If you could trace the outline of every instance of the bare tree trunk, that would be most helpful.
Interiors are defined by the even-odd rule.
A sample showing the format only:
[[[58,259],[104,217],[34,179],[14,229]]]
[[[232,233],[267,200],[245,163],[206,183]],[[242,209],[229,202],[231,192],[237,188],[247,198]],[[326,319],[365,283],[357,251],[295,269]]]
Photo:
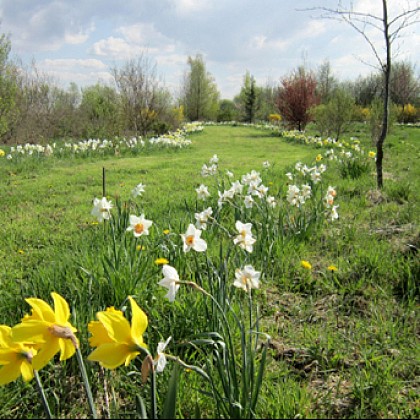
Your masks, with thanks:
[[[383,23],[384,29],[383,33],[385,38],[386,52],[386,63],[383,67],[384,86],[383,101],[383,114],[381,132],[377,141],[376,167],[377,175],[377,185],[378,189],[383,189],[383,170],[382,166],[383,160],[383,145],[388,133],[389,119],[389,96],[390,90],[391,68],[391,45],[389,31],[387,4],[386,0],[382,0],[383,8]]]

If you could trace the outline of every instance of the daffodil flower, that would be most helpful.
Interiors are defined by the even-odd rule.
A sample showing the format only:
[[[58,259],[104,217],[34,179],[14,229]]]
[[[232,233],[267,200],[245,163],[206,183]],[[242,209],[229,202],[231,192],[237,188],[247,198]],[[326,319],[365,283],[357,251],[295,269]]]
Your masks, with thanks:
[[[126,230],[129,231],[133,231],[133,233],[135,237],[139,237],[143,235],[148,235],[149,233],[149,229],[153,222],[149,220],[145,219],[144,215],[143,213],[140,217],[133,215],[129,215],[129,220],[130,226],[128,226]]]
[[[234,286],[243,290],[248,291],[254,288],[259,288],[259,280],[261,273],[255,270],[253,266],[249,265],[245,265],[243,269],[235,269],[235,277]]]
[[[101,199],[95,198],[94,199],[93,203],[94,207],[91,212],[91,215],[97,218],[98,222],[102,222],[106,220],[110,219],[111,215],[110,211],[113,206],[112,207],[111,201],[108,201],[105,196]]]
[[[153,364],[156,372],[159,373],[163,372],[167,362],[166,356],[165,356],[164,352],[172,337],[170,337],[163,343],[164,342],[159,342],[157,348],[157,354],[155,357]]]
[[[29,298],[25,300],[32,308],[32,313],[24,317],[21,323],[12,328],[12,338],[14,342],[39,345],[41,350],[33,357],[32,363],[34,370],[40,370],[53,358],[56,353],[60,352],[60,360],[63,361],[73,356],[79,344],[78,340],[74,334],[78,330],[69,323],[70,313],[69,306],[65,299],[53,291],[51,294],[54,302],[54,310],[45,301],[35,298]]]
[[[11,328],[5,325],[0,325],[0,365],[4,365],[0,370],[0,385],[5,385],[16,380],[20,375],[27,382],[33,379],[34,375],[32,363],[32,359],[36,351],[34,348],[22,343],[17,343],[12,340]]]
[[[186,233],[180,235],[183,240],[183,252],[187,252],[193,249],[198,252],[203,252],[207,249],[207,245],[206,241],[201,238],[202,230],[196,228],[193,224],[189,224]]]
[[[170,302],[174,302],[176,294],[180,286],[179,283],[180,279],[177,270],[173,267],[166,264],[162,266],[162,270],[164,277],[158,284],[168,289],[168,292],[165,297],[167,297]]]
[[[92,336],[89,340],[91,346],[98,347],[88,356],[88,360],[98,362],[104,367],[110,369],[114,369],[123,364],[126,366],[143,350],[147,350],[147,346],[143,340],[143,335],[148,325],[148,318],[132,297],[129,297],[132,312],[131,325],[121,311],[110,309],[96,313],[97,321],[93,321],[88,325],[88,329]]]

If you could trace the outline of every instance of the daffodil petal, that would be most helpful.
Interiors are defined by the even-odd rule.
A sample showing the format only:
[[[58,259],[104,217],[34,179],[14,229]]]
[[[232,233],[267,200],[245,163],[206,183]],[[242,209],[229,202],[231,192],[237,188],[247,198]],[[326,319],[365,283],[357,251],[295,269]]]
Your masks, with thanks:
[[[34,374],[32,364],[25,360],[22,363],[20,368],[21,374],[25,382],[29,382],[32,378],[33,380]]]
[[[14,364],[9,364],[0,369],[0,385],[5,385],[16,380],[20,375],[21,373],[20,368],[20,364],[16,363],[12,363]]]
[[[114,369],[123,364],[124,364],[127,358],[132,352],[130,352],[128,345],[124,344],[112,343],[107,343],[102,345],[97,348],[88,356],[88,360],[98,362],[106,368],[110,369]]]
[[[8,364],[13,363],[17,360],[17,352],[9,348],[6,349],[0,349],[0,365],[4,365]]]
[[[65,299],[61,296],[58,294],[52,291],[51,295],[54,301],[55,317],[56,322],[62,325],[65,325],[70,317],[70,313],[69,306]]]
[[[109,337],[114,341],[118,343],[125,343],[127,344],[131,342],[131,336],[130,325],[127,319],[123,315],[117,312],[100,312],[96,314],[98,319],[101,322],[108,333]]]
[[[59,341],[60,353],[60,361],[66,360],[74,355],[76,349],[73,343],[70,339],[67,339],[59,338],[58,343]]]
[[[131,306],[132,311],[131,328],[131,334],[138,344],[143,343],[143,339],[142,334],[146,331],[148,324],[148,319],[146,315],[143,311],[137,304],[134,299],[130,295],[129,299]]]
[[[0,325],[0,347],[8,347],[10,346],[11,338],[11,328],[8,326],[4,325]]]
[[[40,299],[34,298],[27,298],[26,301],[32,308],[34,317],[37,319],[42,320],[48,321],[52,323],[55,322],[55,315],[53,310],[50,305],[49,305],[44,301]]]
[[[36,370],[40,370],[54,357],[56,353],[58,353],[60,349],[59,342],[59,338],[51,338],[41,349],[34,357],[32,361],[33,368]]]
[[[17,342],[32,343],[41,343],[46,341],[45,337],[48,332],[48,328],[50,325],[50,323],[45,321],[39,320],[28,320],[16,325],[12,329],[12,337],[13,341]]]
[[[90,338],[88,340],[91,347],[97,347],[102,344],[108,343],[112,343],[113,341],[109,336],[109,335],[106,329],[101,322],[97,321],[91,321],[88,325],[88,329],[91,334],[92,334]]]

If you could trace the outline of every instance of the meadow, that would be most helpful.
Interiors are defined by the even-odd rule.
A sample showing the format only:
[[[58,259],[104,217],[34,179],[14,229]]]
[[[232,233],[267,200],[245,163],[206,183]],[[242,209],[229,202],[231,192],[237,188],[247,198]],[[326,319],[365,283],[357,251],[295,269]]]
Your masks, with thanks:
[[[191,142],[179,147],[162,143],[128,147],[111,145],[77,152],[63,143],[55,145],[53,153],[34,151],[29,155],[1,147],[4,153],[0,160],[0,207],[2,231],[0,238],[1,325],[10,327],[39,320],[45,308],[40,302],[24,299],[37,298],[54,307],[51,292],[59,294],[69,305],[68,322],[75,328],[89,386],[83,380],[80,361],[61,345],[30,382],[20,378],[0,386],[1,418],[45,418],[49,409],[52,418],[333,418],[418,418],[420,414],[419,395],[419,267],[420,127],[394,125],[384,146],[384,190],[377,190],[374,153],[367,127],[358,123],[338,142],[316,137],[315,127],[309,126],[305,133],[283,132],[272,126],[210,125],[185,135]],[[3,355],[10,344],[8,327],[0,330],[0,372],[13,363]],[[111,344],[125,355],[123,359],[109,353],[105,363],[99,348]],[[38,334],[33,344],[35,358],[46,339]],[[125,346],[134,337],[145,342],[142,350]],[[119,330],[129,336],[121,345]],[[133,325],[130,331],[122,317]]]

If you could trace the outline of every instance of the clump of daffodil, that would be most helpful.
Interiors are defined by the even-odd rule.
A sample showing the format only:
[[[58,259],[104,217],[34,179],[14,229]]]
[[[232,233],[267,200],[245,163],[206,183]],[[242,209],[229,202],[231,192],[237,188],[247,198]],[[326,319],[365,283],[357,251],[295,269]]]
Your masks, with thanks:
[[[11,329],[9,326],[4,325],[0,325],[0,365],[4,365],[0,370],[0,385],[5,385],[16,380],[20,375],[26,383],[34,378],[32,362],[33,357],[36,353],[35,349],[23,343],[17,343],[12,340]]]
[[[110,369],[114,369],[123,364],[126,366],[138,355],[143,351],[148,353],[147,346],[143,340],[143,335],[148,325],[148,318],[131,296],[129,298],[132,316],[130,324],[121,311],[117,310],[112,307],[100,312],[96,314],[98,321],[91,321],[88,326],[88,329],[91,334],[89,341],[90,345],[97,348],[88,356],[88,360],[98,362],[104,367]]]
[[[70,313],[69,306],[65,299],[53,291],[51,294],[54,302],[54,310],[45,301],[35,298],[29,298],[24,300],[32,307],[31,315],[27,315],[23,318],[21,323],[15,326],[11,330],[12,338],[14,342],[35,345],[40,349],[32,360],[32,365],[35,370],[40,370],[53,358],[56,353],[60,352],[60,360],[62,361],[72,357],[79,346],[79,342],[75,335],[78,330],[69,323]]]

